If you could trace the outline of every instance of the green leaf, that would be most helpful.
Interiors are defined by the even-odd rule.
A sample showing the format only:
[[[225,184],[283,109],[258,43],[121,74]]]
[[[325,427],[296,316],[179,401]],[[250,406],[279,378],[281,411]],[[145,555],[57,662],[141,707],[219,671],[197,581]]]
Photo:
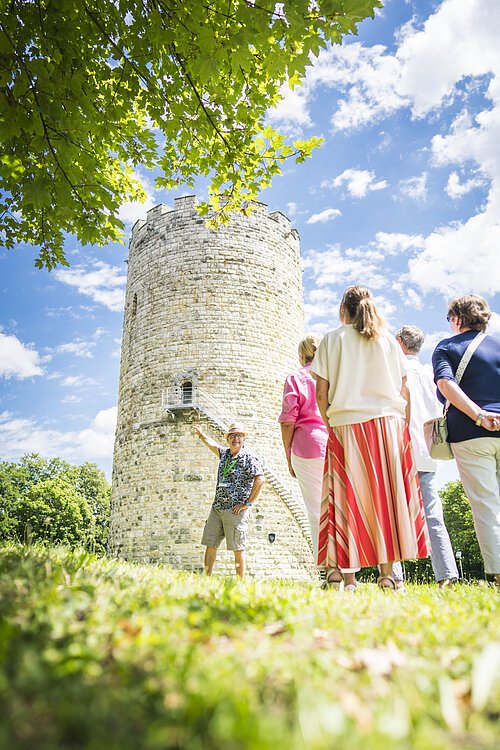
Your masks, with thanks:
[[[286,21],[274,15],[275,2],[261,0],[255,4],[241,0],[212,0],[208,3],[117,0],[52,0],[40,2],[3,3],[0,7],[0,51],[5,61],[0,70],[0,140],[3,158],[0,164],[0,188],[11,201],[10,210],[17,220],[5,222],[0,241],[5,247],[27,242],[40,247],[37,265],[53,266],[66,261],[62,248],[68,232],[84,242],[104,243],[121,239],[120,206],[142,194],[130,173],[137,165],[163,171],[156,184],[167,187],[192,186],[198,175],[211,175],[212,192],[229,197],[223,210],[216,208],[216,221],[226,221],[231,211],[241,211],[280,172],[282,162],[296,153],[297,162],[309,157],[322,141],[315,137],[293,148],[287,138],[265,123],[267,111],[278,99],[282,84],[300,85],[311,58],[332,41],[340,42],[343,34],[354,33],[357,24],[381,6],[380,0],[297,0],[285,4]]]

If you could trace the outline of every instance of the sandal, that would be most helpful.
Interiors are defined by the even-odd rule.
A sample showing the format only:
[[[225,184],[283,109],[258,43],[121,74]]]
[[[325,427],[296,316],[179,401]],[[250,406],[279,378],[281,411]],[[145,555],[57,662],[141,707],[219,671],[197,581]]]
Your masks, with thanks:
[[[396,583],[393,577],[388,575],[386,576],[380,576],[377,581],[378,587],[384,591],[397,591]]]
[[[358,591],[358,587],[357,583],[351,583],[345,585],[344,590],[346,592],[354,592]]]
[[[336,568],[333,568],[328,571],[324,582],[322,586],[323,589],[334,589],[340,591],[344,591],[344,579],[343,575],[340,570]],[[336,578],[333,577],[336,576]]]

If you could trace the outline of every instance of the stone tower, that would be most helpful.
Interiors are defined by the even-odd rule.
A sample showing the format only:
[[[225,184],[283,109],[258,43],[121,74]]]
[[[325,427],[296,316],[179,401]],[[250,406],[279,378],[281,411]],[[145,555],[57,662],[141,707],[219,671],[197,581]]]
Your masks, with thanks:
[[[231,421],[243,422],[250,434],[248,443],[265,464],[266,484],[251,514],[248,565],[249,574],[305,579],[315,575],[307,518],[297,485],[288,475],[277,418],[280,412],[283,383],[287,374],[298,366],[297,345],[303,334],[303,300],[298,235],[282,212],[268,213],[266,205],[258,204],[251,216],[235,216],[228,225],[213,231],[196,212],[194,196],[176,198],[175,209],[160,205],[147,212],[147,220],[134,224],[130,245],[121,362],[118,415],[114,457],[110,552],[134,560],[167,562],[180,569],[202,570],[203,550],[199,541],[214,495],[217,460],[192,433],[193,424],[200,423],[207,435],[224,445],[223,433]],[[227,552],[223,541],[215,571],[233,572],[233,554]]]

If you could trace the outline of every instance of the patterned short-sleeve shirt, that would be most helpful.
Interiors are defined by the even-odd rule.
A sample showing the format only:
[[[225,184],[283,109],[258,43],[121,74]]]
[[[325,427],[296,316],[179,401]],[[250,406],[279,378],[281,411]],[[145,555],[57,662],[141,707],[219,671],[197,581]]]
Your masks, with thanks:
[[[230,449],[219,449],[220,458],[217,476],[217,485],[213,507],[220,510],[229,509],[246,501],[250,495],[255,476],[263,475],[263,468],[258,458],[246,447],[242,446],[236,455],[231,455]]]

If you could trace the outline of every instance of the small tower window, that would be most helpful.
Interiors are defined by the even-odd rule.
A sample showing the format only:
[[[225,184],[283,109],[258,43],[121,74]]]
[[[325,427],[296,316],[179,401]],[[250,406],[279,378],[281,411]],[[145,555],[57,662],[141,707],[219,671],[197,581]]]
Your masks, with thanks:
[[[136,317],[135,316],[137,312],[137,294],[135,293],[133,297],[132,303],[132,307],[131,312],[132,317]]]
[[[183,381],[181,385],[181,400],[183,404],[191,404],[193,399],[193,385],[192,381]]]

